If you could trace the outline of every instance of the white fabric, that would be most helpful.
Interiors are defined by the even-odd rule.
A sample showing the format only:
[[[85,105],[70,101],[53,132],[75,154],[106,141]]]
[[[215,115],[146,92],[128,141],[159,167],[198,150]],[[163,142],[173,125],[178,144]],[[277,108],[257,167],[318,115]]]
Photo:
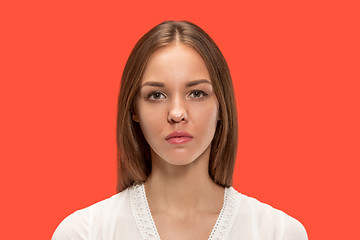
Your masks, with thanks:
[[[119,240],[123,239],[130,240],[161,240],[158,233],[148,205],[144,185],[140,184],[127,189],[109,198],[83,209],[77,211],[70,215],[61,222],[52,236],[52,240]],[[215,225],[210,235],[208,240],[237,240],[241,239],[248,240],[307,240],[307,234],[300,222],[281,211],[274,208],[255,199],[239,193],[232,187],[225,189],[223,206]]]

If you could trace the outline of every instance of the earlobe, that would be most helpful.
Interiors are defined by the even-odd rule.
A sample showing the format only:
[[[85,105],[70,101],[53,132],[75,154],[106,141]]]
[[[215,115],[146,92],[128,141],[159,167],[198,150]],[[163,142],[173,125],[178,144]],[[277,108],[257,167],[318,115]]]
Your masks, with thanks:
[[[137,114],[136,114],[132,112],[131,114],[132,116],[133,121],[138,122],[139,122],[139,118],[138,118]]]
[[[136,99],[133,103],[130,112],[131,110],[131,116],[133,121],[138,122],[139,122],[139,118],[136,112],[137,112],[136,109]]]

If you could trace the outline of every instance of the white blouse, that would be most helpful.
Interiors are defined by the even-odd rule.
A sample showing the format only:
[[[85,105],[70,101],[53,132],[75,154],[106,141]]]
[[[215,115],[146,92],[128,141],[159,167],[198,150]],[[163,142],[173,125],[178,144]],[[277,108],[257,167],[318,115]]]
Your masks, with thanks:
[[[94,204],[89,207],[76,211],[64,219],[57,228],[52,237],[52,240],[110,240],[114,239],[119,240],[123,239],[130,240],[161,240],[150,211],[145,192],[144,184],[139,184],[129,188],[109,198]],[[300,222],[281,211],[274,208],[255,199],[244,195],[237,192],[233,187],[225,188],[223,206],[216,222],[208,239],[211,240],[237,240],[241,239],[248,240],[274,240],[308,240],[305,229]]]

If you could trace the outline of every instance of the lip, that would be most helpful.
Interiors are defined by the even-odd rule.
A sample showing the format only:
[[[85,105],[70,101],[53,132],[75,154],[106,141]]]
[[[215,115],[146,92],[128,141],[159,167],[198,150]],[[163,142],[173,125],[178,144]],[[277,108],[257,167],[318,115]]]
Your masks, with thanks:
[[[192,140],[193,136],[190,134],[184,131],[174,131],[165,138],[166,141],[172,144],[181,144],[186,143]]]

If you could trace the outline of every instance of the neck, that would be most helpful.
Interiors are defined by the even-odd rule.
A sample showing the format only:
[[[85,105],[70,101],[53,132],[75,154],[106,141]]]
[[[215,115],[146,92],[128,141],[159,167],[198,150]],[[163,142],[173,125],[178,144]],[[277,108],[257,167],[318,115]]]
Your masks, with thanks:
[[[201,211],[212,211],[219,212],[222,206],[224,194],[224,189],[213,182],[208,173],[209,150],[190,164],[178,166],[167,164],[164,160],[155,158],[152,159],[152,171],[145,183],[145,187],[149,205],[153,213],[157,213],[165,212],[180,215],[189,215],[189,214]]]

